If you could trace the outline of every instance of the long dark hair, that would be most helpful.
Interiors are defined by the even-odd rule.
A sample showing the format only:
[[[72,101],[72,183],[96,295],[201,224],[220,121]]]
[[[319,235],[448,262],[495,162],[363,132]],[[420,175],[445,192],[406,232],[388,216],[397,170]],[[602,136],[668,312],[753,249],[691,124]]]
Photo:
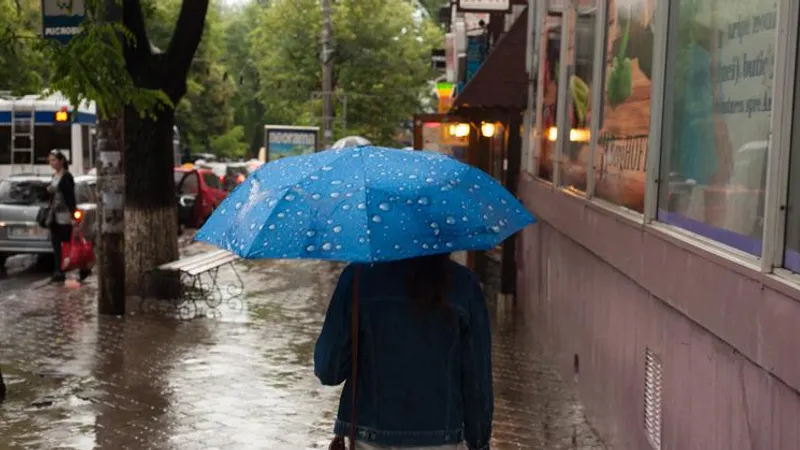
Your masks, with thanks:
[[[62,163],[62,167],[64,171],[68,171],[69,169],[69,162],[66,157],[61,151],[53,149],[50,153],[50,154]]]
[[[411,267],[406,280],[407,292],[421,311],[427,311],[442,310],[449,311],[447,296],[450,285],[449,267],[450,254],[442,254],[415,258],[404,261]]]

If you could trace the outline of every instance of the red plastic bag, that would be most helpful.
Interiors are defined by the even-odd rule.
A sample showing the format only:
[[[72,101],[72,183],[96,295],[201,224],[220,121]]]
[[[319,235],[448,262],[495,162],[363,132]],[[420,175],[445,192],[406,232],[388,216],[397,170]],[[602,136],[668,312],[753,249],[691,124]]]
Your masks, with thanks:
[[[93,244],[89,241],[85,239],[82,232],[78,226],[74,226],[70,242],[62,242],[61,265],[62,272],[65,272],[77,269],[91,268],[95,262],[95,258]]]

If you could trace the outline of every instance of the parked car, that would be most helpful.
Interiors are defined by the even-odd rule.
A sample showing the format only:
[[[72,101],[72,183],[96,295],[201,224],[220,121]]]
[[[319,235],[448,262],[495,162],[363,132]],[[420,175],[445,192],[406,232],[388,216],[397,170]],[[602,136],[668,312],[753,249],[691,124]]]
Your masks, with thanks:
[[[174,178],[178,203],[178,219],[179,225],[194,228],[200,227],[227,195],[218,176],[212,170],[201,168],[193,168],[179,167],[174,169]]]
[[[39,209],[48,203],[47,187],[51,180],[49,176],[39,175],[14,175],[0,181],[0,269],[4,266],[6,258],[19,254],[39,254],[42,261],[52,261],[53,252],[48,231],[37,224],[36,219]],[[86,239],[94,242],[96,234],[97,218],[96,176],[75,176],[75,185],[77,208],[75,217]]]

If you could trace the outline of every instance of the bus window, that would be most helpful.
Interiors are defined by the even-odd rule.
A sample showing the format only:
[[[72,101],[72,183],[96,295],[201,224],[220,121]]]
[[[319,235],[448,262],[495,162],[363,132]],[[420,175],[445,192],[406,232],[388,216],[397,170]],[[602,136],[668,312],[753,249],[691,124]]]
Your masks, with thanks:
[[[11,158],[11,151],[10,147],[11,135],[11,126],[2,125],[0,128],[0,164],[10,164]]]
[[[71,126],[65,125],[57,126],[48,125],[44,126],[36,126],[34,134],[34,164],[47,165],[50,151],[54,149],[58,149],[62,151],[70,162],[72,162],[71,147],[72,149],[71,134]]]

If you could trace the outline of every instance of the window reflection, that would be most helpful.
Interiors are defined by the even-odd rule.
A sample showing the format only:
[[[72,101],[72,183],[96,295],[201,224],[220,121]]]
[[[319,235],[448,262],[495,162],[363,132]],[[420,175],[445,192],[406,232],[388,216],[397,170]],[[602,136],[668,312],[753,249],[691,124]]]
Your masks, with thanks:
[[[571,14],[570,20],[573,37],[570,41],[569,58],[573,66],[573,72],[569,75],[568,86],[569,95],[568,106],[568,123],[570,123],[570,132],[569,141],[559,162],[562,184],[585,192],[587,176],[587,168],[590,158],[590,151],[589,132],[591,120],[591,94],[593,83],[593,67],[595,32],[596,0],[581,2],[574,14]]]
[[[545,19],[540,59],[540,69],[538,87],[537,118],[536,122],[540,131],[538,138],[538,177],[553,181],[553,164],[556,146],[556,141],[550,139],[548,130],[556,128],[556,109],[558,93],[558,81],[561,35],[560,16],[549,16]]]

